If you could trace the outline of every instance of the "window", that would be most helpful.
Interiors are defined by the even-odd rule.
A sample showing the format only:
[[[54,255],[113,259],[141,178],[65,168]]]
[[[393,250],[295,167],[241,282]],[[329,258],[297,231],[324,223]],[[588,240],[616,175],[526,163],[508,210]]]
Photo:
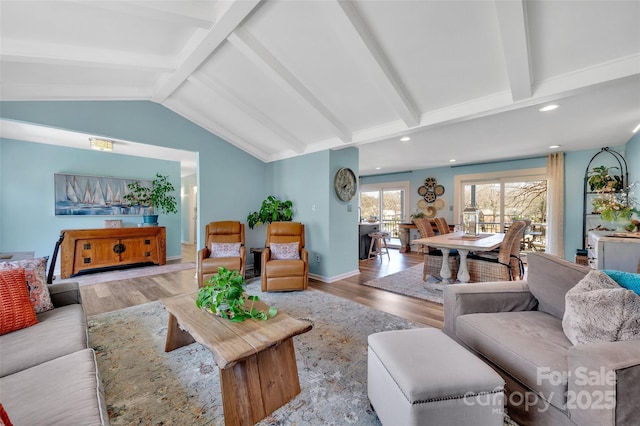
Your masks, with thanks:
[[[504,172],[456,176],[454,190],[454,217],[459,218],[465,206],[476,206],[480,211],[481,232],[504,232],[514,220],[531,220],[531,226],[527,229],[525,239],[526,248],[543,251],[545,246],[546,224],[547,190],[546,172],[544,168],[533,169]]]

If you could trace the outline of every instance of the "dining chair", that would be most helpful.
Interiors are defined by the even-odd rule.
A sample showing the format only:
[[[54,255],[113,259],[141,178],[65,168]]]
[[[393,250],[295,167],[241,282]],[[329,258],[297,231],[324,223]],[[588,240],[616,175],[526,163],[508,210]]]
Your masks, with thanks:
[[[505,236],[497,254],[493,253],[470,253],[467,258],[467,265],[470,277],[470,282],[503,281],[512,281],[522,276],[524,272],[519,258],[520,244],[526,225],[525,221],[515,221],[510,226]],[[518,255],[514,254],[517,250]]]
[[[426,276],[429,275],[437,279],[441,279],[440,274],[443,256],[441,250],[427,246],[423,247],[424,256],[423,277],[423,281],[426,281]],[[419,231],[422,238],[434,237],[435,233],[433,229],[433,219],[415,219],[414,222]],[[448,258],[449,266],[452,274],[451,278],[454,282],[457,278],[457,273],[458,269],[459,257],[452,253]]]
[[[434,220],[437,226],[438,232],[441,234],[445,234],[450,233],[450,229],[446,219],[443,217],[438,217],[434,219]]]

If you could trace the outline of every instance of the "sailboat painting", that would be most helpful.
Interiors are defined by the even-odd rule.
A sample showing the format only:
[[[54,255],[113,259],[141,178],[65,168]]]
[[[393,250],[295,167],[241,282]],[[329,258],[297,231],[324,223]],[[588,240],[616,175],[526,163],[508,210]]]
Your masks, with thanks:
[[[130,205],[122,199],[124,194],[128,193],[127,185],[138,180],[144,186],[151,186],[151,180],[129,179],[99,176],[89,176],[70,174],[54,174],[55,196],[55,215],[142,215],[144,208]]]

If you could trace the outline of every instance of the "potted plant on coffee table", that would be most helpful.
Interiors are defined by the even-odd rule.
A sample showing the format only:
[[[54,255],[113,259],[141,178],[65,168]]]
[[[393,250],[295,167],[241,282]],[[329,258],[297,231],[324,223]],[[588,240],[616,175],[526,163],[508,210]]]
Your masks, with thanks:
[[[233,322],[242,322],[247,319],[251,318],[263,321],[273,317],[278,313],[276,307],[270,307],[267,312],[262,311],[253,305],[259,300],[259,296],[246,295],[244,289],[246,282],[238,270],[229,270],[221,266],[216,274],[207,281],[210,285],[201,288],[198,293],[196,304],[198,308],[207,310]]]
[[[175,190],[173,184],[169,181],[167,176],[156,173],[156,177],[152,181],[151,186],[143,186],[139,180],[126,185],[129,192],[123,196],[123,199],[131,204],[145,207],[143,218],[144,224],[157,224],[158,213],[163,214],[177,213],[177,198],[172,194]]]

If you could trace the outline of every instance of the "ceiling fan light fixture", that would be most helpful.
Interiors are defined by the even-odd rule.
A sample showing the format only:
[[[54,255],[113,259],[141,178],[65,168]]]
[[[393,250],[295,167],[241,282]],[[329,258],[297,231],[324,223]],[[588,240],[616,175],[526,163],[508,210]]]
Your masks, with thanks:
[[[540,112],[547,112],[552,111],[558,108],[560,106],[556,104],[549,104],[551,105],[547,105],[539,109]]]
[[[95,138],[90,138],[90,145],[91,149],[102,151],[113,151],[113,146],[114,142],[110,140]]]

